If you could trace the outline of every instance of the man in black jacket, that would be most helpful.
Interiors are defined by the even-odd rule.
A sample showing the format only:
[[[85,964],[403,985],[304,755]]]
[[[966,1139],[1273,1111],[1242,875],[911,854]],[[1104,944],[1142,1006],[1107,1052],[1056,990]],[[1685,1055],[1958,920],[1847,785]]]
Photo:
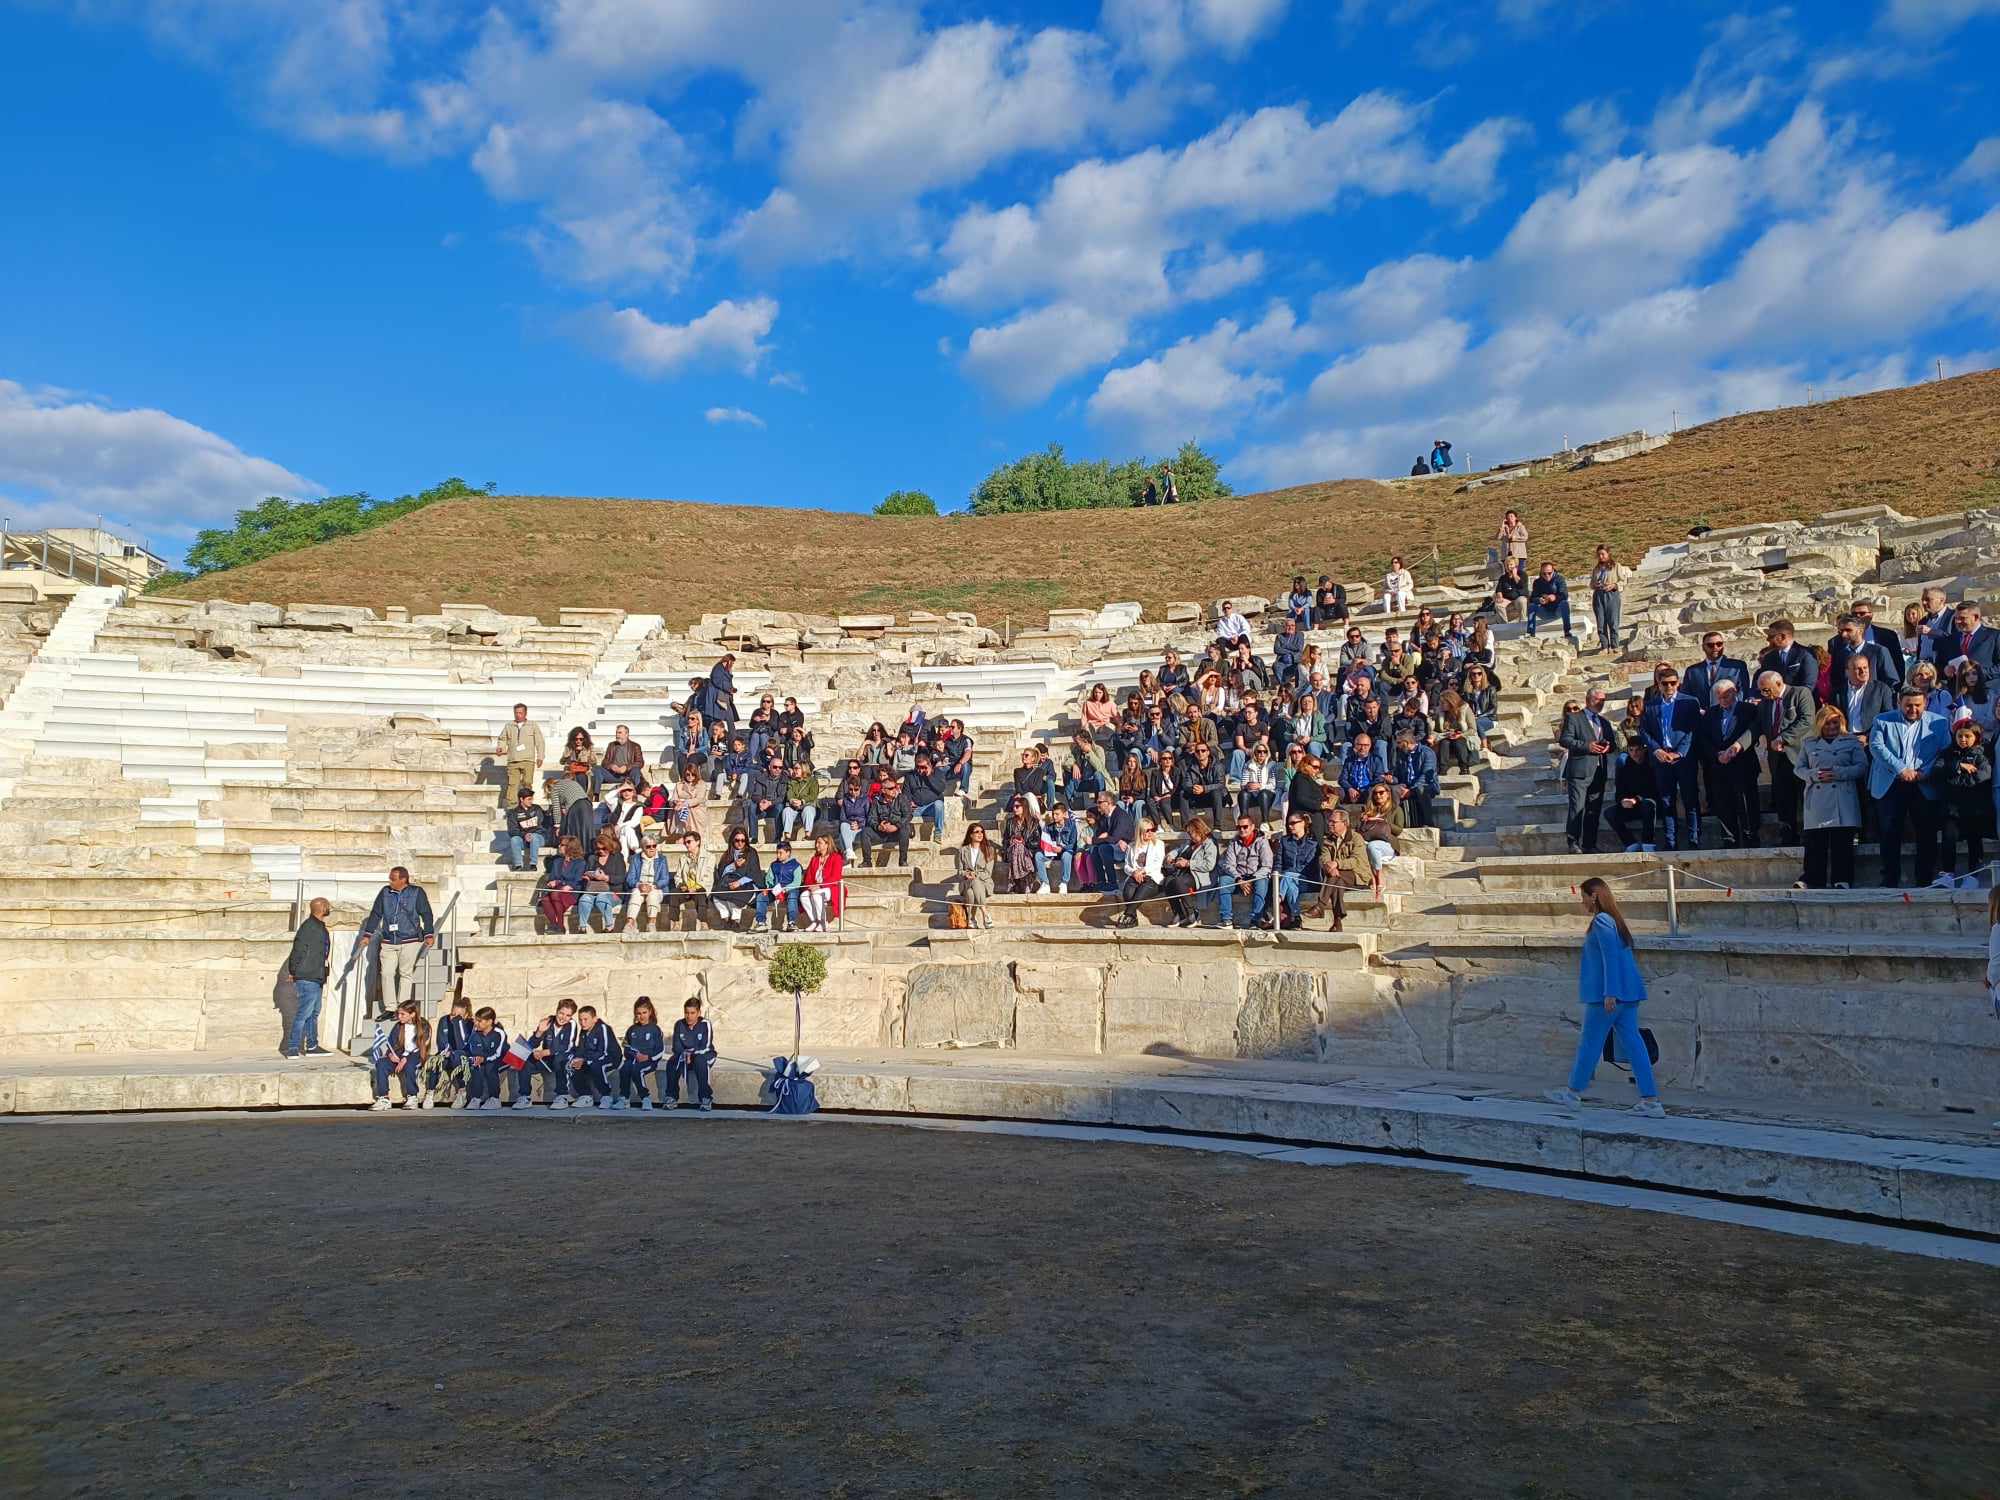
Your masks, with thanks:
[[[893,844],[897,851],[897,867],[907,867],[911,826],[914,820],[914,807],[903,791],[899,777],[892,775],[885,777],[877,794],[870,800],[866,823],[858,840],[863,865],[875,865],[873,854],[875,849]],[[880,864],[886,868],[886,855]]]
[[[931,753],[920,751],[916,757],[914,771],[904,778],[904,790],[913,807],[913,822],[926,818],[931,824],[932,839],[942,844],[947,776],[936,765]]]
[[[1870,636],[1870,626],[1858,615],[1850,613],[1839,616],[1836,634],[1829,640],[1827,648],[1830,656],[1830,679],[1837,689],[1848,680],[1847,663],[1857,655],[1869,660],[1871,679],[1893,690],[1901,681],[1899,645],[1894,657],[1881,641]]]
[[[359,941],[364,945],[373,940],[378,946],[385,1009],[418,1001],[418,969],[422,956],[435,945],[435,920],[427,894],[421,886],[411,884],[407,867],[397,866],[390,870],[387,884],[380,890],[359,932]]]
[[[535,802],[533,788],[527,785],[519,791],[516,803],[507,813],[507,823],[510,867],[518,872],[538,868],[542,850],[553,842],[554,824],[549,810]]]
[[[299,1003],[281,1050],[283,1056],[326,1055],[327,1051],[318,1044],[317,1019],[321,1008],[323,987],[330,973],[331,940],[325,920],[330,913],[330,902],[321,896],[310,901],[308,917],[299,925],[284,971],[293,983]]]
[[[1714,682],[1714,701],[1695,726],[1695,745],[1707,789],[1709,813],[1721,821],[1725,834],[1725,846],[1752,848],[1758,844],[1758,763],[1754,749],[1759,717],[1751,707],[1740,703],[1735,681],[1725,677]]]
[[[1603,805],[1608,759],[1614,748],[1613,732],[1602,714],[1606,693],[1600,688],[1592,688],[1578,711],[1564,715],[1558,741],[1567,754],[1563,774],[1568,806],[1566,838],[1570,852],[1596,852]]]
[[[774,751],[767,757],[764,767],[752,772],[744,801],[742,822],[750,832],[753,842],[758,841],[762,820],[769,819],[771,843],[781,836],[782,810],[791,778],[784,768],[781,752]]]
[[[1768,649],[1759,660],[1759,673],[1774,671],[1781,677],[1786,685],[1811,690],[1816,686],[1819,670],[1818,659],[1812,650],[1797,643],[1794,623],[1788,620],[1779,620],[1772,623],[1767,630]]]

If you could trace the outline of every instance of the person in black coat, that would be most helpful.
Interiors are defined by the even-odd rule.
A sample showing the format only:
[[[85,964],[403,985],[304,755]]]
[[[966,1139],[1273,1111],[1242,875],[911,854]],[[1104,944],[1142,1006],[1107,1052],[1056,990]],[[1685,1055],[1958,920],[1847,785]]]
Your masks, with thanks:
[[[1788,620],[1780,620],[1772,623],[1767,632],[1767,649],[1759,659],[1758,672],[1777,672],[1787,687],[1800,687],[1810,690],[1816,688],[1819,672],[1819,663],[1815,652],[1797,642],[1794,623]]]
[[[1727,843],[1739,847],[1755,847],[1758,841],[1758,762],[1755,751],[1758,716],[1753,706],[1740,702],[1735,680],[1725,677],[1714,682],[1715,701],[1695,726],[1695,741],[1711,814],[1722,823]]]

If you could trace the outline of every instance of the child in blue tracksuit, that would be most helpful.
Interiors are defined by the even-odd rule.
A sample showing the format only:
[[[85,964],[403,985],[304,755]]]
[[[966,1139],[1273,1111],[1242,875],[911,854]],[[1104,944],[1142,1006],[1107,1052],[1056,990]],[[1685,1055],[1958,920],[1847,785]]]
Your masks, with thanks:
[[[623,1059],[619,1066],[617,1095],[610,1105],[613,1110],[627,1108],[629,1096],[636,1096],[640,1109],[649,1111],[655,1108],[647,1079],[658,1067],[665,1048],[665,1039],[650,998],[642,995],[634,1002],[633,1021],[625,1033]]]
[[[475,1028],[470,1001],[459,995],[453,998],[449,1014],[436,1026],[432,1056],[427,1066],[427,1085],[419,1104],[420,1109],[433,1108],[436,1090],[436,1080],[440,1080],[466,1057],[467,1043]],[[467,1092],[462,1090],[452,1102],[453,1108],[465,1108],[469,1102]]]
[[[566,997],[558,1005],[554,1014],[545,1018],[530,1034],[531,1049],[529,1059],[517,1082],[516,1108],[531,1107],[533,1081],[538,1075],[546,1080],[551,1109],[568,1109],[573,1088],[570,1062],[579,1040],[576,1003]]]
[[[577,1012],[578,1040],[570,1061],[574,1107],[593,1108],[601,1101],[608,1101],[612,1093],[612,1074],[621,1061],[621,1052],[613,1028],[599,1017],[594,1007],[586,1005]]]
[[[684,1005],[684,1018],[675,1024],[672,1037],[672,1057],[668,1070],[666,1085],[666,1108],[677,1108],[683,1078],[691,1072],[694,1079],[693,1094],[703,1112],[712,1110],[712,1092],[709,1075],[710,1066],[716,1055],[712,1025],[701,1017],[702,1001],[697,997],[690,997]]]
[[[506,1034],[497,1028],[497,1015],[493,1007],[481,1007],[472,1018],[472,1028],[463,1045],[463,1052],[470,1066],[468,1108],[500,1109],[500,1060],[507,1047]]]

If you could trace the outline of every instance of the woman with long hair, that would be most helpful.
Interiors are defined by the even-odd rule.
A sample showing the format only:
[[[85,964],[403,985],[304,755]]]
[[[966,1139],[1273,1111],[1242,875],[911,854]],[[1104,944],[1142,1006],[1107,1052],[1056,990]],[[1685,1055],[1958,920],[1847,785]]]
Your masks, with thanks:
[[[567,931],[569,913],[577,906],[581,890],[585,862],[581,845],[575,837],[566,835],[559,839],[557,856],[548,869],[538,904],[544,918],[550,929],[559,933]]]
[[[984,850],[989,864],[1004,863],[1008,891],[1013,894],[1028,894],[1038,886],[1046,884],[1046,859],[1040,852],[1041,820],[1024,794],[1017,793],[1010,798],[1001,836],[1002,847],[997,856],[991,848]],[[993,879],[989,869],[988,884]]]
[[[1127,877],[1119,891],[1120,909],[1108,925],[1125,928],[1135,927],[1139,924],[1138,905],[1163,894],[1162,885],[1166,871],[1166,848],[1153,818],[1141,818],[1127,860]]]
[[[1664,1116],[1646,1044],[1640,1028],[1638,1007],[1646,998],[1646,987],[1635,960],[1631,931],[1606,881],[1592,876],[1579,887],[1580,902],[1589,919],[1579,973],[1578,998],[1585,1012],[1577,1051],[1567,1085],[1546,1092],[1548,1101],[1570,1108],[1580,1104],[1600,1061],[1607,1036],[1615,1034],[1622,1044],[1640,1095],[1633,1112],[1655,1118]]]
[[[842,912],[844,858],[837,849],[832,835],[822,832],[815,836],[813,854],[805,869],[801,894],[801,906],[810,931],[825,933],[829,916],[837,920]]]
[[[1619,649],[1622,588],[1624,570],[1616,561],[1610,547],[1604,543],[1596,547],[1594,564],[1590,577],[1592,606],[1599,642],[1598,651],[1616,653]]]
[[[961,844],[954,853],[954,880],[957,898],[966,908],[968,920],[983,929],[990,929],[992,924],[987,905],[993,893],[993,854],[982,824],[969,823]]]

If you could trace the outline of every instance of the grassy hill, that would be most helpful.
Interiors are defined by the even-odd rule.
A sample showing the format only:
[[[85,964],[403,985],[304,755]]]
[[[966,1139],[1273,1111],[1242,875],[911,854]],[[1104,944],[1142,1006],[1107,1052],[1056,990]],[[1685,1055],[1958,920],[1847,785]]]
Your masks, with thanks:
[[[1435,540],[1445,566],[1481,560],[1501,509],[1518,508],[1531,527],[1536,561],[1551,555],[1567,573],[1586,567],[1594,543],[1609,541],[1629,562],[1648,546],[1679,538],[1697,518],[1716,528],[1882,502],[1916,516],[2000,501],[2000,371],[1844,400],[1742,415],[1684,431],[1666,448],[1617,464],[1454,496],[1449,481],[1398,489],[1350,479],[1171,509],[925,519],[668,501],[501,497],[442,502],[364,535],[326,543],[196,580],[176,593],[243,601],[356,603],[432,612],[442,601],[478,601],[553,620],[559,606],[618,606],[661,613],[676,626],[734,606],[828,613],[972,609],[987,623],[1037,621],[1052,608],[1135,598],[1153,613],[1169,601],[1206,599],[1221,589],[1276,594],[1292,574],[1378,577],[1393,550],[1416,562]]]

